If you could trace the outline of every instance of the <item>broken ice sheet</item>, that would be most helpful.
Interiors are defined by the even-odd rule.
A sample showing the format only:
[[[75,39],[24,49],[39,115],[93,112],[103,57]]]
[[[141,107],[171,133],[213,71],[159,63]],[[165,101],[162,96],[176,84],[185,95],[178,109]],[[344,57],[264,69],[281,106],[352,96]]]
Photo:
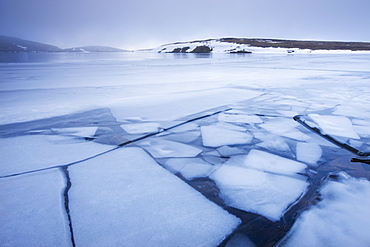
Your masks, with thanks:
[[[350,119],[346,117],[342,116],[325,115],[313,114],[309,114],[308,116],[318,124],[324,133],[325,134],[351,138],[357,139],[361,139],[360,138],[356,132],[354,131],[352,123]]]
[[[173,173],[177,173],[179,172],[182,176],[188,180],[190,180],[201,177],[207,177],[214,170],[214,166],[210,164],[199,158],[172,158],[174,159],[170,159],[163,165],[165,168]]]
[[[43,135],[29,135],[9,138],[0,138],[0,156],[1,164],[0,175],[2,176],[55,166],[59,165],[63,165],[83,159],[111,149],[111,146],[101,144],[89,141],[85,141],[77,140],[73,138],[65,136]]]
[[[70,192],[70,206],[76,246],[198,246],[216,246],[239,225],[240,220],[208,200],[195,190],[155,162],[146,152],[139,148],[122,148],[69,168],[72,185]]]
[[[138,123],[122,124],[121,126],[127,133],[132,134],[141,134],[154,133],[158,132],[160,128],[160,124],[158,123],[152,122],[148,122],[146,123]]]
[[[292,119],[281,118],[277,118],[275,119],[271,119],[267,122],[260,125],[260,127],[270,132],[270,133],[286,137],[297,140],[304,141],[308,140],[310,136],[308,136],[297,129],[295,128],[300,125],[297,123]]]
[[[196,156],[204,150],[189,145],[178,142],[172,141],[153,138],[151,139],[147,139],[138,143],[138,145],[144,148],[155,158],[159,158],[180,157],[194,157]]]
[[[279,246],[364,246],[369,246],[370,240],[370,225],[369,221],[370,217],[369,209],[370,201],[370,181],[363,179],[356,179],[347,175],[345,172],[340,172],[338,181],[329,181],[321,188],[320,193],[321,200],[317,205],[313,206],[307,211],[303,212],[295,223],[285,239]]]
[[[90,137],[90,138],[94,136],[98,128],[99,127],[77,127],[75,128],[53,128],[51,129],[55,134],[66,135],[82,137]]]
[[[307,143],[297,142],[296,148],[297,156],[297,160],[301,161],[306,163],[315,165],[318,161],[320,158],[322,154],[322,150],[320,146],[318,144],[314,143]]]
[[[202,126],[201,129],[203,145],[209,147],[217,147],[227,145],[245,144],[250,143],[253,138],[253,135],[247,132],[242,132],[234,130],[231,130],[222,126],[216,125],[212,125],[210,126]],[[239,126],[234,126],[237,127]]]
[[[251,123],[261,123],[263,122],[261,118],[255,115],[247,115],[235,114],[221,113],[223,114],[219,114],[218,119],[219,121],[230,122]]]
[[[306,167],[304,164],[268,153],[257,150],[251,150],[248,155],[241,155],[233,157],[213,173],[210,178],[215,181],[219,188],[221,196],[227,205],[246,211],[260,214],[273,221],[279,220],[289,205],[295,202],[305,191],[308,185],[305,176],[296,174],[299,172],[303,172]]]
[[[60,171],[56,169],[14,177],[0,179],[0,239],[0,246],[70,246],[70,236],[67,218],[65,214],[64,203],[62,195],[65,184],[64,178]]]

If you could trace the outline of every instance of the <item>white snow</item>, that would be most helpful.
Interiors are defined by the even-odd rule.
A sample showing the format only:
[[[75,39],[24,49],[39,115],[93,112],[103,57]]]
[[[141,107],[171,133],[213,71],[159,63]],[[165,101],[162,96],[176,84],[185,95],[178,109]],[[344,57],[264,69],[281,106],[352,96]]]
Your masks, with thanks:
[[[118,246],[179,246],[216,246],[239,225],[240,220],[209,201],[179,179],[161,167],[151,158],[139,148],[123,148],[92,160],[90,160],[79,166],[70,167],[70,175],[73,184],[70,195],[71,202],[71,213],[73,220],[76,246],[101,246],[105,245]]]
[[[242,132],[228,129],[217,126],[202,126],[201,129],[203,145],[205,146],[212,147],[217,147],[221,146],[226,145],[245,144],[250,143],[253,138],[252,134],[246,132]]]
[[[370,199],[370,181],[363,179],[356,179],[351,177],[344,173],[341,173],[338,181],[330,181],[321,188],[320,193],[322,200],[317,205],[313,206],[307,211],[302,214],[295,223],[285,242],[282,246],[338,246],[369,246],[370,240],[370,225],[369,221],[370,215],[369,211]]]
[[[360,139],[360,138],[356,132],[354,131],[353,126],[350,119],[346,117],[342,116],[325,115],[313,114],[309,114],[308,116],[312,119],[318,124],[325,134],[338,136],[352,138],[356,139]]]

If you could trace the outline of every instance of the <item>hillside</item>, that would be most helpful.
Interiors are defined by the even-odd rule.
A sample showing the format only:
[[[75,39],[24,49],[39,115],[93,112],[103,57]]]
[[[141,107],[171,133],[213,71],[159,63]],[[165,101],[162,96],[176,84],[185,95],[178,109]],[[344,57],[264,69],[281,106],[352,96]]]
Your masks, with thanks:
[[[0,35],[0,52],[58,52],[62,51],[62,49],[58,47],[51,45],[21,39],[17,38]]]
[[[232,38],[223,38],[219,39],[214,39],[200,40],[188,42],[180,42],[167,44],[151,50],[160,53],[237,53],[265,53],[263,52],[275,53],[286,52],[291,53],[295,52],[308,53],[314,51],[329,52],[341,52],[364,51],[370,51],[370,43],[360,42],[347,42],[325,41],[305,41],[289,40],[267,39]]]
[[[127,51],[121,49],[105,46],[88,46],[62,49],[56,46],[41,43],[17,38],[0,35],[0,52],[122,52]]]

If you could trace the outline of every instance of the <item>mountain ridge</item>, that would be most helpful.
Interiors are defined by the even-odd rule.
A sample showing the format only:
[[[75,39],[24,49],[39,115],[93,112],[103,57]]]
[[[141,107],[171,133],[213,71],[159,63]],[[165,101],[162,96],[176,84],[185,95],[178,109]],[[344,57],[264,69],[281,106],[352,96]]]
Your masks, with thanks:
[[[254,48],[259,48],[258,52],[262,51],[261,49],[272,51],[277,51],[283,49],[289,53],[299,50],[305,50],[314,51],[319,50],[340,51],[370,51],[370,42],[356,42],[334,41],[291,40],[281,39],[249,38],[242,38],[226,37],[228,38],[196,40],[187,42],[176,42],[163,45],[157,48],[138,50],[139,51],[154,51],[160,53],[209,53],[213,52],[232,53],[252,53],[258,51]],[[56,46],[28,40],[0,35],[0,52],[128,52],[127,50],[106,46],[86,46],[63,49]],[[219,48],[223,46],[223,50]]]
[[[58,52],[127,52],[127,50],[106,46],[89,46],[75,47],[63,49],[56,46],[28,40],[0,35],[0,52]]]

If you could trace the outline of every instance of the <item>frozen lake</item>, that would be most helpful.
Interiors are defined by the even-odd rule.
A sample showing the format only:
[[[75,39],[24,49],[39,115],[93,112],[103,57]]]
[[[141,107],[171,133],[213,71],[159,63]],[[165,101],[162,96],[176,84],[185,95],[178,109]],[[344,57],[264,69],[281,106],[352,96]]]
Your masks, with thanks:
[[[293,119],[297,114],[308,125],[316,128],[336,141],[361,152],[370,153],[370,54],[352,53],[266,54],[166,54],[132,52],[128,53],[38,53],[0,54],[0,222],[0,246],[276,246],[369,246],[370,166],[362,162],[351,162],[351,158],[366,159],[361,153],[351,152],[329,142]]]

